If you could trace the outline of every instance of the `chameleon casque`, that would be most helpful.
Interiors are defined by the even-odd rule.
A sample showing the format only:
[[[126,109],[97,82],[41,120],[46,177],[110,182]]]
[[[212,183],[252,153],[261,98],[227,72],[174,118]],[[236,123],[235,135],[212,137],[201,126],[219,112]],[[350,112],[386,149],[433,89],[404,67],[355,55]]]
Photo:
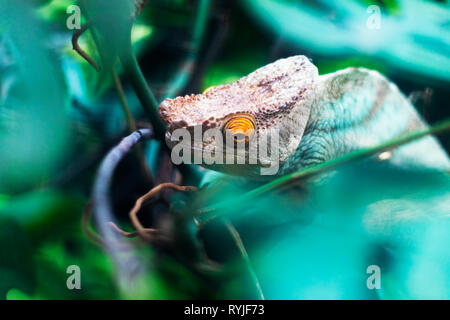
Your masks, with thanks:
[[[164,100],[159,107],[159,115],[168,125],[166,139],[170,147],[175,146],[170,134],[176,129],[183,128],[190,130],[197,126],[203,129],[218,128],[226,134],[233,134],[238,139],[246,141],[267,135],[273,130],[279,130],[279,169],[276,175],[281,175],[331,159],[363,147],[374,146],[380,143],[416,130],[423,129],[426,125],[407,98],[400,92],[396,85],[390,82],[378,72],[362,68],[349,68],[329,74],[319,76],[317,69],[306,56],[293,56],[269,64],[232,83],[212,87],[203,94],[191,95]],[[409,168],[449,170],[450,162],[445,152],[434,137],[428,136],[390,151],[383,159],[393,165]],[[228,164],[204,166],[211,169],[235,175],[258,178],[260,166],[270,166],[270,158],[258,154],[257,165]],[[205,139],[201,141],[192,141],[192,152],[223,152],[225,144],[218,145],[216,141]]]

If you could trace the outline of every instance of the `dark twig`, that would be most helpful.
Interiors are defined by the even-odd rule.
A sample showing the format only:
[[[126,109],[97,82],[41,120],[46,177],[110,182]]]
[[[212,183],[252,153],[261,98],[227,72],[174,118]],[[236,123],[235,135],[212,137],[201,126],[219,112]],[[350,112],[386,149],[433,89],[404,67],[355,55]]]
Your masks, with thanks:
[[[133,52],[131,44],[131,37],[126,41],[130,43],[123,51],[120,58],[126,74],[127,74],[134,89],[143,107],[144,111],[152,123],[156,139],[163,141],[165,133],[165,125],[158,116],[157,109],[159,104],[149,87],[145,78],[140,68],[137,60]],[[193,36],[190,50],[186,59],[181,68],[179,73],[175,76],[165,96],[171,97],[180,91],[186,84],[193,70],[204,34],[209,11],[210,0],[200,0],[197,12],[195,23],[193,29]]]
[[[91,230],[90,222],[92,210],[92,201],[88,201],[83,211],[82,218],[82,228],[83,232],[90,241],[95,244],[101,247],[104,245],[103,241],[100,236]]]
[[[146,263],[142,259],[133,249],[133,245],[124,240],[115,232],[111,228],[107,223],[113,220],[113,211],[109,193],[115,170],[120,161],[130,152],[135,145],[143,139],[152,137],[152,129],[141,129],[134,132],[121,140],[119,144],[109,151],[101,163],[95,179],[92,198],[94,216],[98,227],[99,233],[102,238],[104,247],[112,259],[116,267],[116,271],[119,279],[119,283],[125,286],[124,289],[129,289],[130,282],[137,278],[137,275],[144,271],[146,267]],[[134,267],[129,267],[132,263]]]
[[[118,75],[113,69],[112,72],[112,76],[114,80],[115,86],[121,102],[122,108],[124,112],[128,128],[130,132],[136,131],[136,123],[134,118],[130,110],[123,88],[122,84]],[[147,164],[145,160],[144,153],[141,146],[137,145],[135,150],[135,154],[137,159],[143,175],[149,185],[154,185],[154,180]]]
[[[129,43],[122,53],[120,59],[125,72],[142,106],[145,113],[152,124],[154,131],[155,138],[161,141],[164,141],[166,126],[159,117],[157,110],[159,105],[153,93],[150,89],[144,76],[140,68],[137,60],[133,52],[130,38]]]
[[[96,177],[93,190],[93,205],[95,217],[97,223],[100,231],[104,238],[114,237],[114,234],[110,228],[106,226],[107,222],[112,221],[112,208],[109,197],[109,191],[115,169],[122,158],[130,152],[134,145],[135,145],[144,138],[148,138],[152,136],[152,131],[149,129],[140,129],[126,137],[106,155],[101,164]]]
[[[88,239],[88,240],[102,248],[105,248],[106,244],[102,237],[94,231],[92,229],[91,225],[90,225],[92,209],[92,201],[88,201],[83,212],[82,219],[82,230]],[[118,250],[126,250],[129,248],[116,244],[115,248]]]
[[[144,240],[150,241],[154,240],[153,234],[149,234],[139,221],[137,214],[140,209],[142,205],[145,201],[158,195],[164,190],[169,188],[174,190],[181,191],[194,191],[198,188],[191,186],[181,186],[171,183],[163,183],[153,188],[148,192],[139,198],[137,200],[134,206],[130,212],[130,219],[139,236]]]
[[[152,91],[148,85],[145,77],[143,74],[136,57],[133,52],[131,37],[131,33],[129,33],[125,41],[126,45],[122,47],[119,56],[125,74],[128,78],[143,108],[145,114],[152,124],[154,137],[163,143],[164,147],[166,125],[160,118],[157,111],[159,104]],[[195,167],[188,165],[181,165],[180,169],[187,180],[197,183],[201,175]],[[202,37],[198,37],[199,31],[194,32],[194,37],[196,42],[200,41]],[[209,0],[201,0],[201,8],[205,9],[205,4],[209,4]],[[204,11],[200,17],[207,16],[208,10]],[[201,29],[199,26],[194,29]]]
[[[111,72],[114,82],[119,98],[121,102],[122,108],[124,112],[128,129],[132,132],[137,130],[136,129],[136,125],[135,120],[130,110],[129,105],[126,99],[125,92],[124,92],[122,84],[118,75],[113,69]]]
[[[247,252],[240,236],[237,230],[229,220],[225,220],[224,222],[234,241],[239,251],[249,273],[252,280],[255,285],[258,295],[261,300],[265,300],[263,292],[261,288],[260,283],[257,277]]]
[[[118,227],[114,222],[108,222],[108,225],[115,231],[121,235],[128,238],[134,238],[138,236],[139,234],[136,232],[127,232]],[[150,228],[144,228],[144,231],[150,234],[157,234],[160,232],[156,229]]]
[[[89,28],[90,24],[89,20],[87,23],[82,26],[73,33],[72,40],[72,45],[74,50],[98,71],[100,71],[101,70],[98,64],[79,46],[78,41],[79,37]]]

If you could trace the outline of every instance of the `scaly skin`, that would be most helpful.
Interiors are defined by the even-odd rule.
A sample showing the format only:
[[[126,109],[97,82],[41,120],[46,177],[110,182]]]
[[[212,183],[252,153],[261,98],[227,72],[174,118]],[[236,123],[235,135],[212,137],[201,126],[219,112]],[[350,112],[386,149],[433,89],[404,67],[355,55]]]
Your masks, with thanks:
[[[399,90],[396,85],[390,82],[383,76],[375,71],[362,68],[348,68],[331,74],[320,76],[316,89],[316,98],[312,106],[310,116],[301,141],[294,153],[288,158],[281,169],[280,174],[286,173],[335,158],[349,152],[365,147],[373,146],[394,138],[427,127],[411,104]],[[386,153],[382,159],[394,165],[410,169],[440,169],[448,171],[450,167],[450,162],[446,153],[434,137],[428,136]]]
[[[337,157],[362,147],[372,146],[426,126],[411,104],[398,89],[395,85],[377,72],[361,68],[350,68],[330,74],[319,76],[316,68],[305,56],[294,56],[286,59],[282,59],[263,67],[233,83],[214,87],[203,94],[167,99],[161,103],[159,110],[160,117],[168,124],[167,138],[171,147],[170,138],[172,132],[178,128],[185,128],[192,131],[195,127],[223,129],[229,119],[238,115],[249,115],[255,119],[255,134],[251,139],[267,136],[274,130],[278,130],[280,134],[279,153],[279,170],[277,175],[281,175]],[[380,158],[393,165],[410,168],[450,170],[450,162],[446,154],[434,137],[426,137],[393,150]],[[270,165],[271,156],[258,155],[258,163],[254,165],[225,164],[221,165],[205,166],[215,170],[251,178],[258,178],[259,168]],[[225,152],[222,146],[213,141],[205,140],[192,146],[193,152],[204,151]]]

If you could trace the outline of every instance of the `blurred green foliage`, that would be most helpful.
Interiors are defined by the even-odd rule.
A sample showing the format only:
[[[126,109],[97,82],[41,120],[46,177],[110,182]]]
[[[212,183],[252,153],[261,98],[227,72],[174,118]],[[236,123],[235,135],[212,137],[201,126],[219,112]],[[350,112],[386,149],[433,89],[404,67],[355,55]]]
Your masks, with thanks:
[[[221,223],[213,224],[200,233],[207,254],[238,272],[205,279],[172,257],[131,242],[141,268],[136,287],[126,287],[116,261],[89,241],[79,227],[83,209],[89,198],[96,169],[103,154],[127,132],[124,116],[109,70],[98,72],[71,49],[71,30],[66,28],[67,6],[78,3],[73,0],[28,1],[1,0],[0,10],[0,298],[16,299],[221,298],[254,298],[254,288],[240,264],[240,256]],[[359,298],[363,299],[446,298],[450,296],[449,226],[450,198],[447,176],[394,171],[379,167],[369,168],[355,164],[344,168],[320,183],[306,181],[301,187],[270,194],[239,210],[228,212],[240,232],[267,298],[284,299],[313,298]],[[243,0],[211,2],[207,27],[189,80],[177,94],[200,92],[211,86],[231,82],[273,60],[295,54],[304,54],[311,58],[322,74],[352,66],[362,66],[379,70],[392,79],[406,95],[430,88],[433,96],[415,101],[419,112],[431,123],[449,117],[450,47],[449,2],[429,1],[357,1]],[[198,0],[150,0],[148,6],[137,19],[132,30],[133,46],[149,84],[159,99],[167,94],[186,57],[192,50],[192,32]],[[127,212],[137,197],[148,190],[137,164],[130,156],[119,166],[111,192],[118,221],[128,229]],[[192,199],[179,196],[185,203],[191,201],[200,205],[234,198],[256,186],[219,175],[208,173],[218,185]],[[366,266],[379,263],[383,273],[382,291],[373,292],[365,288]],[[155,176],[163,176],[159,143],[145,144],[146,158]],[[82,290],[68,290],[66,268],[74,263],[82,269]],[[87,31],[78,43],[96,61],[103,62],[92,33]],[[132,113],[139,120],[147,121],[129,84],[123,79],[126,96]],[[366,10],[372,3],[381,7],[381,28],[373,30],[365,27],[369,14]],[[103,24],[111,35],[106,41],[113,49],[119,29],[112,20]],[[450,144],[447,136],[440,139],[448,149]],[[95,4],[107,2],[88,0]]]
[[[448,83],[450,79],[450,64],[448,52],[450,45],[450,31],[448,27],[448,5],[416,0],[401,0],[384,2],[383,10],[377,6],[380,11],[379,28],[367,28],[368,17],[376,13],[368,9],[368,1],[324,1],[318,0],[311,3],[292,0],[279,1],[267,0],[242,1],[249,13],[254,16],[276,35],[281,36],[318,54],[329,55],[350,55],[369,56],[373,59],[382,61],[392,72],[403,73],[407,76],[412,73]]]

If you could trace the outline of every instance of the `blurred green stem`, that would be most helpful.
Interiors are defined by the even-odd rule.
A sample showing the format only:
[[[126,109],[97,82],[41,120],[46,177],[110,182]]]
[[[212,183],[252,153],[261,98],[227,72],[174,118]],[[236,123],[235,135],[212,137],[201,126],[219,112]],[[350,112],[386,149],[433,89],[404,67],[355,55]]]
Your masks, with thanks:
[[[149,118],[153,126],[155,137],[160,140],[164,141],[165,129],[165,125],[160,119],[157,113],[157,109],[159,104],[149,86],[140,68],[132,49],[131,34],[126,43],[129,43],[120,58],[123,66],[142,105],[145,113]],[[200,0],[193,30],[193,36],[189,53],[179,72],[174,78],[165,97],[172,97],[178,93],[186,84],[193,70],[204,35],[210,6],[210,0]]]
[[[157,111],[159,103],[147,83],[133,51],[131,36],[131,27],[130,32],[126,34],[123,40],[123,45],[118,53],[119,58],[125,73],[129,80],[143,108],[144,112],[152,124],[154,136],[156,139],[164,143],[165,137],[166,126],[160,118]],[[193,38],[192,49],[188,56],[187,61],[195,61],[198,53],[200,44],[203,38],[206,21],[208,16],[210,0],[200,0],[193,33]],[[198,184],[201,174],[193,165],[182,165],[180,170],[190,184]],[[176,79],[185,79],[181,81],[176,81],[176,86],[173,92],[178,92],[179,88],[184,86],[190,73],[182,72]],[[98,48],[101,48],[101,44],[95,32],[92,32],[94,39]],[[113,61],[106,59],[107,55],[103,51],[105,50],[99,49],[100,54],[104,60]],[[126,111],[127,121],[131,124],[129,116]],[[123,101],[121,96],[122,105]]]
[[[450,118],[421,131],[417,131],[405,136],[398,137],[376,146],[363,148],[334,159],[318,164],[314,166],[305,168],[281,177],[248,192],[242,196],[231,200],[224,201],[206,208],[198,210],[202,212],[198,217],[199,229],[208,222],[216,218],[223,216],[227,214],[227,208],[237,208],[243,204],[256,197],[273,190],[278,189],[284,186],[295,184],[300,180],[328,171],[338,166],[346,164],[350,162],[362,159],[394,148],[421,138],[428,135],[435,135],[446,131],[450,131]]]
[[[144,76],[133,53],[131,45],[131,38],[130,40],[130,44],[121,57],[121,62],[139,99],[147,116],[152,123],[155,138],[164,143],[166,126],[161,120],[157,112],[158,107],[158,103],[156,99],[148,85]],[[186,164],[179,166],[179,168],[185,178],[186,183],[197,185],[201,178],[201,174],[195,166]]]
[[[122,53],[120,59],[124,69],[143,107],[144,111],[151,122],[154,130],[155,138],[163,142],[165,138],[166,125],[161,120],[157,112],[159,104],[151,89],[150,89],[137,61],[136,57],[133,52],[131,38],[131,33],[130,38],[126,40],[129,44]],[[200,0],[193,30],[193,39],[191,45],[190,51],[180,71],[176,76],[166,96],[171,98],[178,93],[186,84],[193,70],[194,66],[204,34],[211,0]],[[195,167],[191,165],[182,165],[180,170],[190,183],[197,184],[201,175]]]
[[[160,141],[164,141],[166,127],[157,114],[158,105],[159,105],[153,93],[149,87],[145,78],[140,68],[132,49],[131,38],[130,34],[129,44],[120,57],[123,67],[135,91],[137,96],[141,103],[145,113],[151,122],[153,127],[155,137]]]
[[[136,127],[135,120],[132,115],[124,92],[123,87],[119,78],[118,74],[113,70],[111,71],[114,81],[115,85],[125,116],[127,124],[127,126],[130,132],[129,133],[136,131]]]
[[[190,44],[189,52],[179,71],[172,81],[165,95],[168,98],[172,98],[178,94],[186,85],[191,75],[194,70],[198,55],[204,36],[208,19],[211,0],[200,0],[198,5],[195,23],[193,27],[192,36],[192,40]]]
[[[137,130],[135,120],[131,112],[119,77],[117,73],[113,70],[111,70],[112,75],[121,103],[126,119],[128,130],[130,134]],[[144,153],[140,144],[138,144],[134,151],[144,178],[145,178],[147,183],[151,186],[154,185],[154,180],[151,173],[149,168],[145,159]]]
[[[245,265],[254,284],[259,298],[261,300],[265,300],[263,292],[261,288],[260,283],[252,265],[246,249],[238,232],[231,222],[227,219],[225,219],[224,222],[240,253]]]

